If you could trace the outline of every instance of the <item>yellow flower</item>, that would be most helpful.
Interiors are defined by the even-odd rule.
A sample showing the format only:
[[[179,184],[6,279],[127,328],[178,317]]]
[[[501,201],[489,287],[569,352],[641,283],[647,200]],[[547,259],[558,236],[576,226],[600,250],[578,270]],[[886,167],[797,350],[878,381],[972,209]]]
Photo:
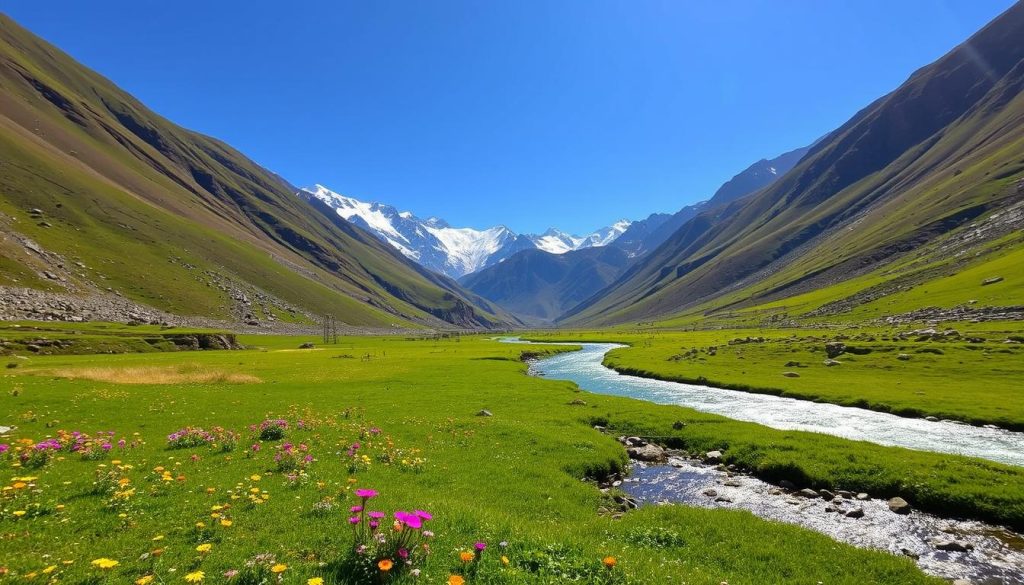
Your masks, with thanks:
[[[502,564],[508,566],[510,563],[508,557],[503,555],[502,557],[501,555],[501,560]]]
[[[164,537],[163,535],[158,535],[154,537],[153,536],[152,541],[159,541],[165,538]]]
[[[57,567],[56,565],[50,565],[42,570],[43,575],[44,574],[48,574],[53,572]]]
[[[91,562],[92,565],[102,569],[110,569],[118,565],[119,565],[119,561],[107,558],[98,558]]]
[[[202,571],[197,571],[190,573],[186,574],[184,578],[186,582],[191,583],[198,583],[203,581],[205,577],[205,573]]]
[[[606,568],[611,569],[616,566],[617,562],[616,558],[612,556],[606,556],[602,561],[602,562]]]
[[[254,474],[250,476],[250,480],[255,481],[259,481],[261,480],[261,476],[257,474]]]
[[[221,519],[220,521],[220,525],[224,527],[228,527],[232,526],[233,523],[234,522],[228,519]]]
[[[282,563],[278,563],[271,567],[271,572],[277,574],[283,573],[287,569],[287,565]]]
[[[17,517],[21,517],[25,515],[27,512],[23,510],[17,510],[13,512],[13,515]]]
[[[472,552],[464,551],[460,553],[459,557],[462,562],[466,563],[470,562],[474,560],[475,556]]]
[[[464,585],[465,581],[464,578],[458,575],[451,575],[448,580],[448,585]]]
[[[322,578],[318,577],[314,577],[307,580],[307,585],[322,585],[324,584],[324,580]]]
[[[146,575],[141,577],[135,581],[135,585],[147,585],[155,580],[153,575]]]
[[[205,543],[198,545],[195,550],[201,553],[207,553],[211,550],[213,545],[209,543]]]

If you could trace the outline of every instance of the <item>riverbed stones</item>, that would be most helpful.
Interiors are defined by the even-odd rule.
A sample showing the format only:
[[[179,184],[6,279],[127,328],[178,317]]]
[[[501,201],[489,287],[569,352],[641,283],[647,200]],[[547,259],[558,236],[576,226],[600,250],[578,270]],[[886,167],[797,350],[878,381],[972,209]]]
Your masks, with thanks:
[[[708,463],[715,464],[721,463],[723,455],[719,450],[713,450],[715,451],[710,451],[705,454],[704,461]]]
[[[823,489],[818,491],[819,496],[826,501],[831,501],[835,498],[835,494],[828,490]]]
[[[862,507],[858,507],[853,509],[846,512],[845,515],[846,517],[856,519],[862,518],[866,515]]]
[[[739,481],[734,479],[730,479],[723,482],[723,486],[730,487],[741,487],[742,485],[743,484]]]
[[[809,499],[815,499],[820,497],[818,492],[809,488],[805,488],[796,493],[800,496]]]
[[[904,515],[910,513],[912,509],[911,505],[907,501],[900,497],[894,497],[889,499],[887,504],[890,510],[895,513]]]
[[[869,495],[866,493],[857,493],[855,497],[856,500],[861,501],[866,501],[870,499]]]
[[[849,491],[845,490],[837,490],[836,494],[840,497],[844,499],[850,499],[853,497],[853,493]]]
[[[657,445],[651,444],[645,444],[644,446],[632,447],[627,448],[627,452],[630,458],[647,462],[657,462],[666,460],[665,452],[663,448]]]
[[[704,496],[711,497],[716,497],[718,494],[717,490],[713,489],[707,489],[702,492]]]
[[[717,496],[714,501],[716,502],[733,503],[732,499],[726,496]]]

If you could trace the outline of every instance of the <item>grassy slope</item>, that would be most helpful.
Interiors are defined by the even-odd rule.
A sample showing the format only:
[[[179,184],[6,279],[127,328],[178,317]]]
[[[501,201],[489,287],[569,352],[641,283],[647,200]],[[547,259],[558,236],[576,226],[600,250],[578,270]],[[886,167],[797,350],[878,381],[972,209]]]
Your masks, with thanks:
[[[229,316],[223,293],[167,261],[172,257],[256,286],[315,314],[333,313],[352,325],[388,326],[393,323],[439,323],[431,314],[451,320],[486,322],[497,318],[486,308],[476,307],[453,282],[430,275],[369,235],[298,200],[280,180],[223,143],[179,127],[153,113],[121,90],[7,19],[0,16],[0,143],[6,163],[0,171],[3,211],[15,218],[7,229],[25,234],[52,251],[81,261],[99,274],[87,273],[80,280],[119,289],[128,297],[169,311],[220,317]],[[4,283],[40,286],[30,275],[40,271],[22,249],[3,246]],[[42,229],[24,215],[32,207],[42,208],[51,227]]]
[[[854,276],[883,260],[911,254],[923,243],[1021,199],[1018,183],[1024,171],[1024,95],[1020,91],[1024,72],[1018,58],[1024,51],[1017,35],[1024,8],[1016,6],[968,43],[913,75],[904,86],[864,110],[816,147],[796,168],[771,187],[724,210],[709,210],[678,232],[667,243],[588,306],[564,318],[565,326],[594,325],[669,318],[705,299],[704,310],[751,306],[799,293],[811,283],[819,288]],[[994,80],[975,64],[978,54],[988,54],[1002,79]],[[1005,305],[1016,300],[1009,293],[998,300]]]
[[[429,509],[436,515],[433,527],[438,536],[423,582],[441,582],[457,567],[456,550],[477,540],[508,541],[512,569],[498,569],[495,552],[478,583],[558,582],[559,575],[591,582],[601,579],[600,557],[617,555],[623,583],[701,583],[930,583],[905,559],[852,548],[804,530],[759,520],[747,513],[653,506],[615,521],[596,513],[605,502],[597,488],[578,479],[622,467],[625,461],[620,445],[589,427],[593,415],[659,431],[679,417],[693,421],[681,438],[702,442],[701,435],[723,428],[755,434],[761,428],[615,397],[587,396],[588,408],[568,405],[577,396],[571,384],[528,378],[517,357],[523,348],[465,336],[460,342],[345,338],[340,345],[305,352],[294,349],[302,339],[259,337],[244,341],[267,346],[268,350],[37,358],[4,378],[0,406],[20,427],[15,436],[39,438],[60,428],[138,433],[147,445],[117,456],[139,493],[123,511],[104,509],[102,497],[90,495],[93,470],[111,461],[82,461],[74,456],[31,472],[41,492],[31,498],[49,506],[52,514],[14,520],[10,513],[26,501],[4,501],[0,527],[19,536],[4,541],[0,563],[20,575],[56,563],[63,582],[75,582],[94,572],[88,561],[103,555],[120,560],[115,579],[126,582],[152,570],[174,583],[196,566],[215,576],[257,553],[270,552],[289,565],[288,583],[319,575],[337,583],[329,565],[349,547],[349,531],[343,527],[351,476],[358,486],[380,489],[380,507]],[[251,459],[241,450],[226,456],[207,449],[166,451],[163,436],[185,425],[222,425],[239,430],[268,416],[307,411],[320,425],[312,431],[293,431],[288,439],[309,442],[316,457],[308,484],[293,489],[273,470],[271,443]],[[258,375],[259,384],[140,386],[54,379],[45,373],[53,368],[151,366],[181,366]],[[425,457],[422,471],[374,460],[368,469],[349,474],[341,453],[356,436],[357,425],[381,427],[405,457]],[[905,461],[900,450],[867,448],[857,459],[884,467]],[[229,499],[231,489],[244,493],[253,484],[271,494],[268,503],[254,507]],[[196,530],[198,520],[212,525],[210,506],[227,503],[234,526]],[[153,488],[154,467],[167,466],[186,478],[166,488]],[[313,504],[328,496],[341,497],[341,508],[323,518],[309,513]],[[957,488],[967,493],[986,482],[988,466],[966,461],[979,483]],[[2,463],[4,485],[28,472]],[[194,548],[199,542],[214,542],[213,551],[200,562]],[[136,559],[156,546],[165,550],[156,562]],[[777,433],[784,444],[800,442],[801,433]],[[493,418],[473,416],[481,408],[491,409]],[[827,441],[818,452],[839,451]],[[545,559],[532,571],[527,559]],[[934,463],[924,455],[912,464]],[[152,488],[165,495],[146,496]],[[339,416],[351,407],[351,419]]]

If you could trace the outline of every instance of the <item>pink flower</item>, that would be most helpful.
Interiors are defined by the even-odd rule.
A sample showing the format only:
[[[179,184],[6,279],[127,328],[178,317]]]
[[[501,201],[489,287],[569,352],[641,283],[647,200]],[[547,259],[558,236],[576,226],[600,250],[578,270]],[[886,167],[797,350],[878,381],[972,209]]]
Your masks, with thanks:
[[[415,509],[414,514],[423,520],[432,520],[432,515],[429,513],[425,511],[420,510],[416,510]]]
[[[232,569],[227,571],[223,574],[226,578],[230,579],[234,577],[238,574],[238,570]]]
[[[403,559],[407,559],[409,556],[409,552],[406,548],[402,548],[397,551],[398,556],[402,558]]]
[[[378,511],[370,511],[368,514],[371,518],[378,519],[378,520],[383,518],[387,515],[385,513]]]
[[[354,525],[359,523],[361,519],[357,516],[353,516],[348,519],[349,523]]]
[[[355,491],[355,495],[365,500],[372,498],[378,495],[378,493],[376,490],[368,489],[359,489]]]
[[[361,506],[353,506],[350,508],[350,512],[355,513],[361,512],[364,508]]]
[[[485,550],[487,545],[483,542],[476,542],[474,546],[476,550],[481,552]]]

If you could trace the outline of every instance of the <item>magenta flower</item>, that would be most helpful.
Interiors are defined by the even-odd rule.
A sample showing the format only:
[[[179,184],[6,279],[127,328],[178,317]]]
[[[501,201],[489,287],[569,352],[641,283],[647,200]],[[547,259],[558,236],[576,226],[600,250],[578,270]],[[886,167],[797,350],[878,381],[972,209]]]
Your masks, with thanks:
[[[423,520],[432,520],[432,515],[429,513],[425,511],[420,510],[416,510],[415,509],[414,514]]]
[[[402,548],[397,551],[398,556],[403,559],[407,559],[409,556],[409,552],[406,548]]]
[[[477,551],[481,552],[485,550],[487,545],[483,542],[476,542],[474,546]]]
[[[354,525],[359,523],[361,519],[357,516],[353,516],[348,519],[349,523]]]
[[[350,508],[350,512],[355,513],[357,513],[363,511],[363,507],[361,506],[353,506]]]
[[[377,519],[379,519],[378,520],[383,518],[387,515],[385,513],[378,511],[372,511],[367,514],[372,518]]]
[[[370,489],[359,489],[355,491],[355,495],[365,500],[372,498],[378,495],[377,491]]]

